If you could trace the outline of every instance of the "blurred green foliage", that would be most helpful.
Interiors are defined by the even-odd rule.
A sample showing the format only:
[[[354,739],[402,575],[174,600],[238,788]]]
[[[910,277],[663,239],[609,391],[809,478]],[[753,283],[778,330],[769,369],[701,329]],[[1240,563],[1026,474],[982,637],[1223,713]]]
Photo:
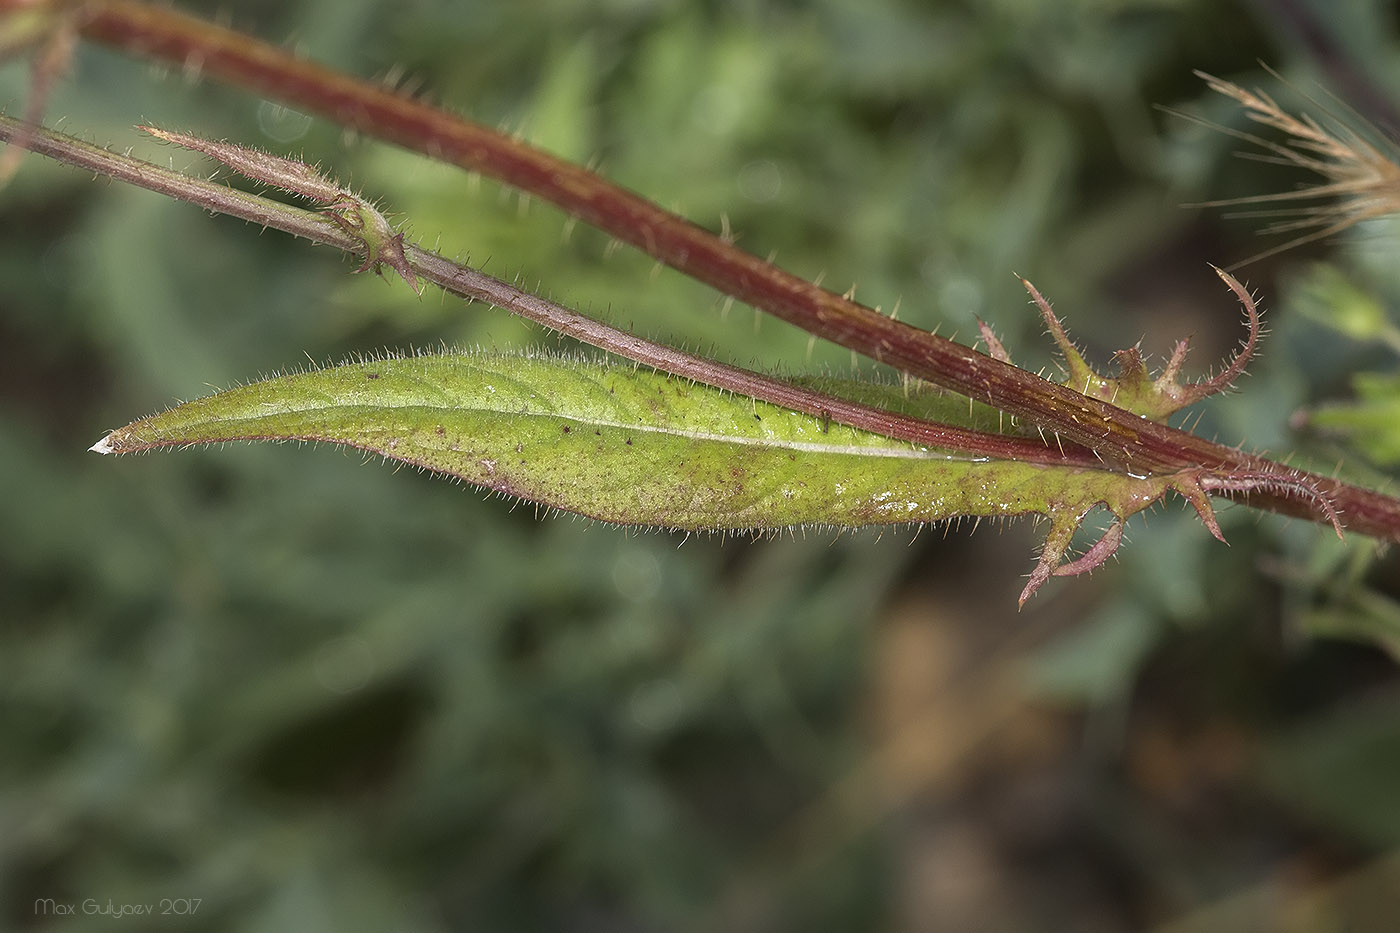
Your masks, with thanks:
[[[277,930],[957,928],[958,916],[998,929],[1137,929],[1277,878],[1332,878],[1400,844],[1400,687],[1393,660],[1397,566],[1355,539],[1343,550],[1316,528],[1226,509],[1227,550],[1174,508],[1135,525],[1119,565],[1012,610],[1032,537],[1015,533],[832,536],[814,532],[756,541],[626,533],[533,511],[336,451],[235,447],[111,461],[84,452],[107,429],[213,386],[382,347],[557,344],[497,311],[410,296],[331,254],[31,159],[0,198],[0,718],[0,927],[107,930],[115,921],[81,906],[202,898],[194,917],[156,917],[151,928]],[[1161,103],[1241,126],[1225,101],[1201,99],[1191,68],[1272,87],[1259,58],[1301,83],[1359,73],[1394,102],[1400,53],[1389,5],[1155,0],[1037,3],[551,1],[526,4],[305,0],[238,3],[233,23],[357,75],[395,75],[448,106],[581,161],[716,230],[727,223],[746,248],[925,326],[970,339],[982,316],[1024,366],[1051,362],[1012,271],[1037,281],[1097,360],[1144,335],[1149,354],[1192,332],[1201,369],[1237,341],[1237,308],[1206,267],[1257,252],[1251,226],[1179,204],[1288,188],[1296,177],[1232,158],[1233,141],[1153,112]],[[50,122],[92,139],[203,170],[202,162],[136,134],[137,121],[304,154],[406,217],[415,236],[617,322],[748,366],[847,373],[850,355],[736,306],[518,195],[239,93],[84,45],[48,108]],[[1275,309],[1269,350],[1234,397],[1207,406],[1201,431],[1331,466],[1339,452],[1289,425],[1299,407],[1343,394],[1357,369],[1394,373],[1394,355],[1356,340],[1356,311],[1396,326],[1395,234],[1368,228],[1326,245],[1351,309],[1337,328],[1318,324],[1318,289],[1289,276],[1326,247],[1286,254],[1245,271]],[[914,634],[967,661],[928,706],[991,696],[966,716],[916,719],[887,747],[878,711],[900,665],[923,655],[891,649],[913,607]],[[27,76],[14,62],[0,71],[0,99],[17,111]],[[1038,712],[992,717],[1006,697],[1040,696]],[[924,761],[911,785],[883,781],[899,761]],[[1313,10],[1317,32],[1300,34],[1289,10]],[[74,917],[47,915],[41,898],[79,907]]]
[[[1393,466],[1400,462],[1400,373],[1359,373],[1353,381],[1358,403],[1334,405],[1314,411],[1309,419],[1312,425],[1326,429],[1339,429],[1347,434],[1351,442],[1377,464]]]

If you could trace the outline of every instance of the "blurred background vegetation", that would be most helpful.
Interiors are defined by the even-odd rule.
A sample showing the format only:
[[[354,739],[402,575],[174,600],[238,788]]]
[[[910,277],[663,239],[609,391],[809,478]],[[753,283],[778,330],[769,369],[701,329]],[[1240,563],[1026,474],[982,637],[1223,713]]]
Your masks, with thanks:
[[[747,540],[636,533],[554,517],[334,449],[239,446],[112,461],[85,452],[103,431],[218,385],[379,348],[557,345],[506,315],[358,275],[337,255],[29,158],[0,204],[0,928],[111,929],[80,906],[202,898],[198,912],[134,928],[342,931],[535,930],[1382,930],[1400,914],[1400,565],[1359,537],[1341,545],[1318,527],[1224,508],[1227,549],[1174,503],[1133,524],[1120,561],[1090,578],[1052,584],[1019,615],[1014,605],[1036,538],[1028,524]],[[1393,5],[1375,0],[822,1],[250,2],[180,3],[359,75],[382,77],[582,162],[715,230],[727,222],[746,248],[924,326],[970,340],[982,316],[1031,369],[1052,361],[1013,271],[1037,281],[1096,360],[1138,341],[1153,355],[1193,333],[1200,373],[1240,338],[1239,309],[1209,270],[1260,251],[1259,225],[1181,204],[1292,188],[1305,178],[1234,157],[1238,142],[1153,109],[1160,104],[1243,127],[1228,101],[1207,98],[1192,68],[1294,97],[1258,66],[1272,64],[1302,91],[1394,130],[1400,61]],[[207,165],[134,132],[138,121],[308,156],[404,214],[415,237],[641,332],[763,369],[851,371],[849,352],[820,346],[510,192],[229,89],[83,45],[48,109],[48,122],[101,143],[207,172]],[[1271,340],[1236,395],[1206,405],[1200,431],[1377,483],[1395,470],[1396,227],[1378,222],[1245,268],[1270,310]],[[1300,409],[1350,398],[1356,371],[1383,385],[1361,455],[1300,424]],[[19,111],[28,76],[16,62],[0,70],[0,102]],[[77,917],[44,916],[38,898],[79,906]]]

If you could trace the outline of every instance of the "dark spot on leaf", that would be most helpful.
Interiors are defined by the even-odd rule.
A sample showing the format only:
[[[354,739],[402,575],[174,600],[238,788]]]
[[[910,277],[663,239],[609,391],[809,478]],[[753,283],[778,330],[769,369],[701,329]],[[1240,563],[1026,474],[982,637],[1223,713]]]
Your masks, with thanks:
[[[370,372],[365,374],[367,379],[376,380],[380,378],[381,374],[376,372]]]
[[[445,428],[441,425],[437,425],[435,429],[436,435],[441,436],[445,435]]]
[[[562,432],[566,434],[571,433],[571,428],[567,425],[562,425]]]
[[[634,443],[633,442],[632,438],[629,437],[626,441],[626,445],[630,446]]]

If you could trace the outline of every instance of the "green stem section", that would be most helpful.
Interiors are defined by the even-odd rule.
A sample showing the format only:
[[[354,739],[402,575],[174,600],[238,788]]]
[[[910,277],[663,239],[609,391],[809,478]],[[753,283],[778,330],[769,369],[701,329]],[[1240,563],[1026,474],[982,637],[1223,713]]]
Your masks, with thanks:
[[[548,201],[688,275],[809,331],[931,382],[1024,418],[1062,439],[1086,447],[1106,462],[1129,466],[1133,471],[1170,473],[1188,469],[1305,477],[1293,468],[1149,420],[901,322],[798,278],[595,174],[504,135],[395,92],[303,60],[255,38],[162,8],[128,0],[90,0],[83,10],[82,34],[143,58],[169,60],[193,74],[206,73],[435,158],[492,176]],[[1400,502],[1318,476],[1307,480],[1335,503],[1353,529],[1400,539]],[[1287,494],[1256,491],[1252,503],[1317,520],[1326,518],[1318,508]]]

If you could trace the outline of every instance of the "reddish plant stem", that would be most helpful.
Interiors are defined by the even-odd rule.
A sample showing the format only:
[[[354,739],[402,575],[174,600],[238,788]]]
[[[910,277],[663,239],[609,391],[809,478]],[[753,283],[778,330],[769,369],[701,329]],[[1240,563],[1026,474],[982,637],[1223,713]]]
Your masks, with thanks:
[[[1031,420],[1042,428],[1093,449],[1108,462],[1169,473],[1183,467],[1244,465],[1240,452],[1176,432],[891,318],[823,289],[735,247],[723,239],[586,170],[509,137],[393,91],[301,59],[257,39],[165,8],[127,0],[92,0],[82,27],[83,35],[144,57],[166,59],[195,73],[212,74],[253,91],[288,102],[374,136],[496,178],[546,200],[686,274],[802,328],[939,385]]]
[[[589,345],[666,372],[831,421],[914,443],[987,459],[1007,459],[1058,466],[1104,469],[1090,451],[1072,448],[1062,452],[1035,439],[977,431],[908,416],[811,390],[638,337],[417,246],[402,246],[408,269],[452,294],[498,306]],[[365,239],[334,219],[334,214],[311,211],[184,174],[0,115],[0,138],[56,160],[223,214],[369,258]]]
[[[554,204],[686,274],[807,330],[926,380],[1023,417],[1056,436],[1087,447],[1105,461],[1138,471],[1168,473],[1196,467],[1214,471],[1278,472],[1304,477],[1290,467],[1148,420],[896,320],[823,289],[740,250],[723,239],[590,172],[506,136],[390,90],[299,59],[260,40],[166,9],[128,0],[88,0],[81,29],[85,36],[143,57],[165,59],[196,73],[207,73],[437,159],[490,175]],[[1322,477],[1306,477],[1342,511],[1349,528],[1379,536],[1400,539],[1400,502]],[[1316,507],[1278,493],[1254,493],[1253,504],[1325,521]]]
[[[675,375],[821,418],[918,444],[954,450],[980,458],[1009,459],[1059,466],[1104,469],[1090,451],[1072,447],[1060,452],[1036,439],[982,432],[925,420],[861,404],[794,385],[629,334],[488,275],[416,247],[404,247],[410,266],[423,278],[455,294],[499,306],[587,344]]]

